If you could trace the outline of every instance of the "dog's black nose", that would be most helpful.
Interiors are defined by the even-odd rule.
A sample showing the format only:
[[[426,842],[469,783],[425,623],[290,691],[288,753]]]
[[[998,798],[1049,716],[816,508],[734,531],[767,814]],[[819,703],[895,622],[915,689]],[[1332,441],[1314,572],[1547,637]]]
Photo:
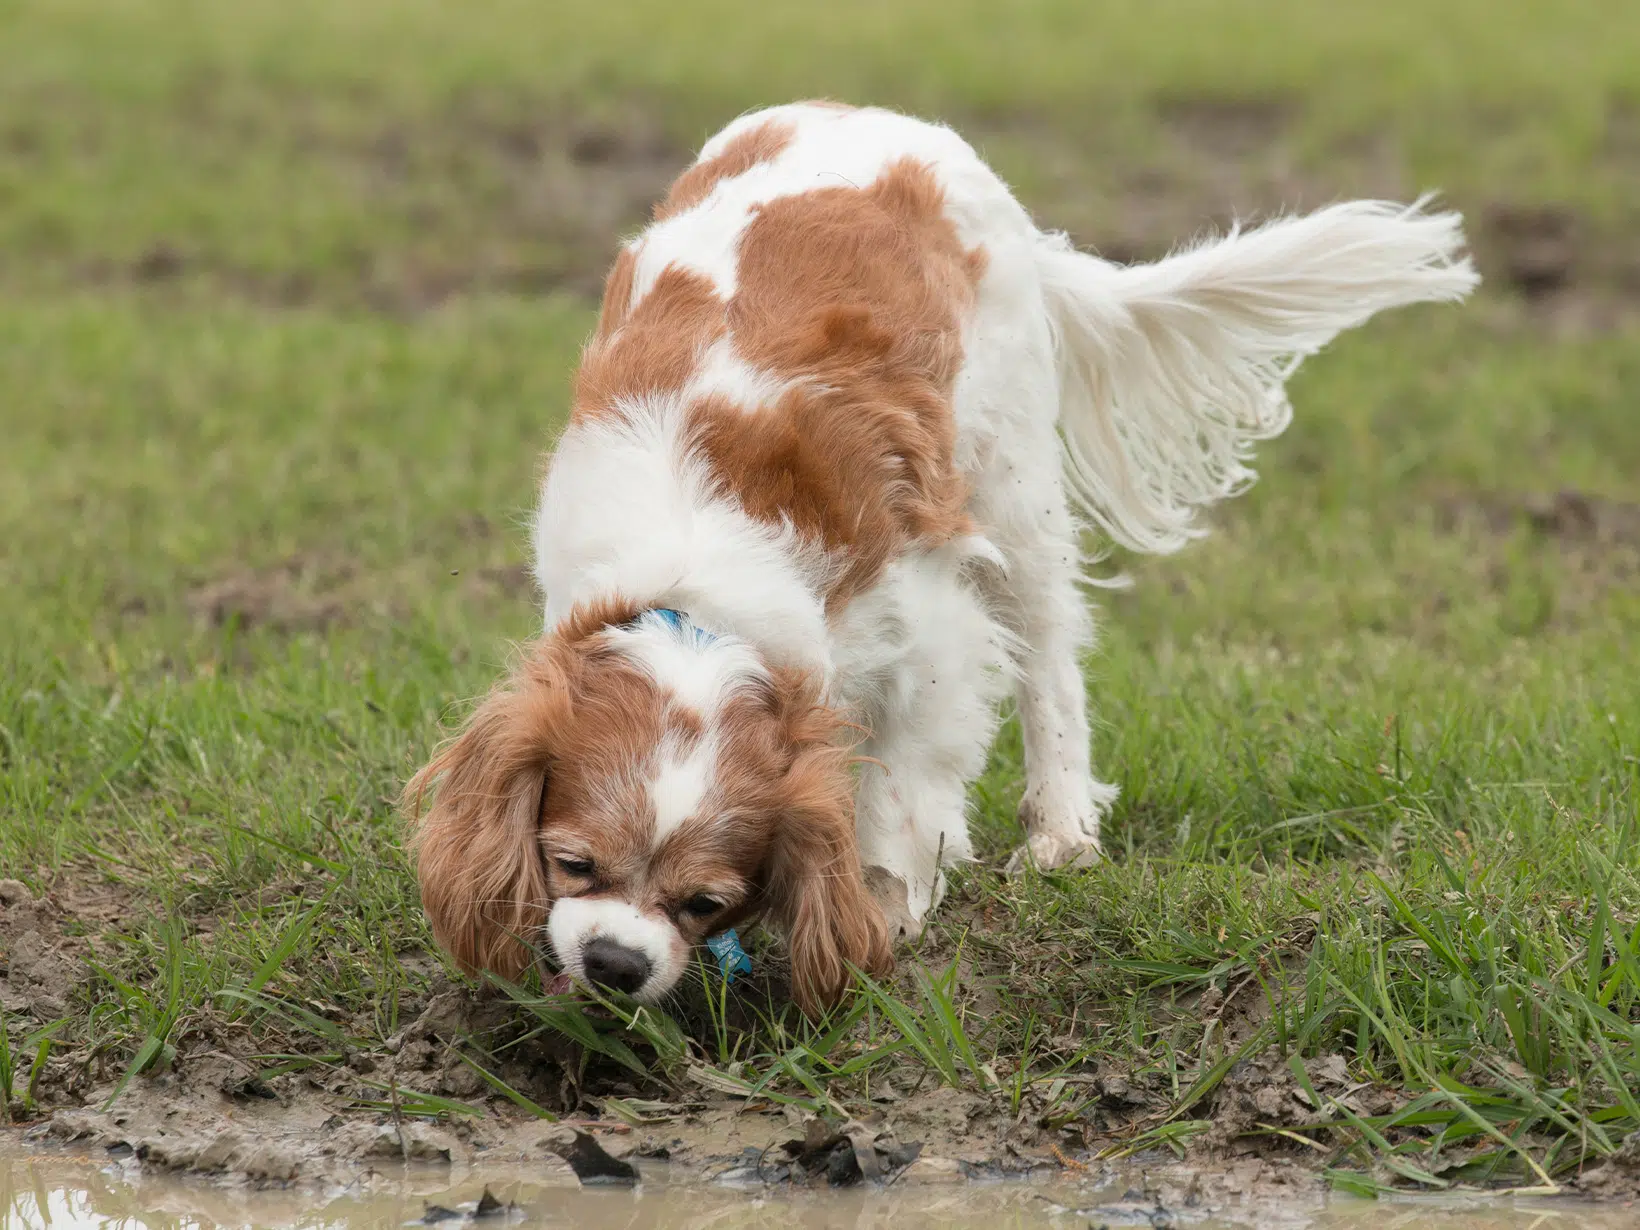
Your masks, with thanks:
[[[651,971],[651,962],[644,954],[607,938],[595,938],[588,942],[581,951],[585,974],[588,980],[614,990],[630,994],[636,992],[647,980]]]

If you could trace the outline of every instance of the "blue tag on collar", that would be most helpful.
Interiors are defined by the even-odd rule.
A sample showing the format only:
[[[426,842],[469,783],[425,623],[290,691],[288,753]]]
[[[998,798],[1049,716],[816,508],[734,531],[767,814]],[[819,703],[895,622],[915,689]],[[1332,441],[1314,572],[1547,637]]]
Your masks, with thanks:
[[[733,984],[736,975],[749,975],[752,970],[752,962],[740,944],[736,930],[730,929],[705,940],[706,945],[716,958],[726,982]]]

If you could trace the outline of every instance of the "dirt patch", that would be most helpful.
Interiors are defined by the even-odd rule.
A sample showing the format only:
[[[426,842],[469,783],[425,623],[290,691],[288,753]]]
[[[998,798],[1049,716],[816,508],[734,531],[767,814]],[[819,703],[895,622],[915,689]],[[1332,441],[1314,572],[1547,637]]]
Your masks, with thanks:
[[[28,888],[18,880],[0,881],[0,1004],[7,1012],[27,1015],[42,1023],[65,1016],[76,979],[73,945],[61,933],[62,911],[48,900],[36,900]]]
[[[91,942],[83,935],[87,923],[105,926],[129,917],[135,907],[128,895],[114,888],[91,884],[75,889],[36,894],[19,880],[0,880],[0,1005],[8,1012],[29,1018],[41,1026],[67,1015],[87,974],[83,959],[92,952]]]
[[[1551,205],[1531,207],[1515,205],[1494,205],[1487,210],[1477,230],[1476,241],[1484,263],[1493,267],[1497,279],[1530,299],[1541,299],[1568,286],[1576,274],[1587,226],[1570,207]]]
[[[433,556],[385,570],[362,567],[346,551],[323,545],[296,553],[264,566],[235,568],[191,585],[183,594],[184,607],[202,627],[268,628],[285,633],[319,631],[363,622],[372,617],[399,617],[410,604],[400,597],[409,587],[456,586],[478,598],[535,604],[539,597],[529,566],[520,562],[450,567],[438,562],[440,556],[449,561],[512,554],[488,519],[476,511],[461,518],[454,527],[458,543],[436,548]],[[150,603],[142,599],[120,599],[116,594],[109,602],[124,615],[140,617],[150,613]],[[477,551],[465,544],[483,544]]]
[[[526,598],[534,600],[539,596],[534,578],[528,566],[523,564],[514,564],[479,568],[472,574],[478,585],[507,598]]]
[[[87,987],[93,976],[87,958],[108,958],[95,937],[108,928],[117,928],[141,912],[142,904],[120,885],[101,883],[92,875],[76,886],[62,885],[37,895],[19,880],[0,880],[0,1004],[14,1044],[37,1031],[45,1030],[57,1036],[56,1051],[33,1078],[32,1096],[45,1105],[78,1102],[91,1084],[85,1059],[64,1042],[58,1024],[82,1011]],[[16,1057],[24,1073],[28,1073],[37,1052],[31,1049]],[[20,1077],[12,1091],[20,1100],[28,1091],[29,1077]]]
[[[363,1165],[388,1162],[524,1163],[620,1176],[636,1160],[666,1161],[675,1177],[804,1186],[847,1186],[865,1179],[940,1182],[1062,1169],[1062,1162],[1001,1147],[974,1126],[996,1122],[989,1106],[938,1107],[967,1101],[971,1095],[919,1096],[876,1109],[861,1121],[821,1120],[769,1104],[712,1096],[695,1101],[620,1103],[633,1124],[611,1115],[551,1122],[530,1118],[509,1106],[493,1105],[483,1114],[437,1122],[407,1114],[361,1111],[355,1099],[286,1077],[260,1083],[251,1065],[218,1053],[180,1064],[173,1073],[133,1080],[109,1109],[98,1109],[113,1092],[112,1086],[93,1089],[81,1108],[57,1110],[46,1128],[57,1139],[100,1148],[117,1157],[128,1153],[156,1167],[272,1181],[336,1181]]]
[[[1569,541],[1601,543],[1616,546],[1640,547],[1640,504],[1610,500],[1571,490],[1562,490],[1551,497],[1529,500],[1523,509],[1533,528],[1546,536]]]
[[[568,1040],[548,1032],[522,1047],[497,1047],[488,1064],[506,1085],[563,1116],[560,1123],[538,1121],[498,1094],[462,1057],[475,1037],[502,1044],[528,1028],[508,1002],[435,978],[433,992],[415,1021],[374,1050],[329,1058],[298,1071],[268,1069],[262,1051],[302,1050],[301,1045],[197,1023],[176,1039],[177,1054],[160,1070],[134,1078],[119,1091],[120,1065],[98,1081],[43,1091],[42,1100],[57,1106],[47,1125],[50,1134],[165,1169],[231,1175],[258,1181],[335,1180],[363,1165],[400,1161],[518,1163],[559,1167],[576,1159],[575,1131],[589,1133],[616,1161],[668,1161],[676,1177],[803,1186],[842,1186],[865,1179],[934,1183],[1075,1170],[1070,1150],[1092,1159],[1075,1130],[1043,1127],[1028,1105],[1014,1116],[1002,1096],[931,1085],[922,1071],[910,1069],[884,1081],[854,1121],[820,1120],[791,1106],[726,1093],[716,1070],[690,1067],[668,1085],[585,1056]],[[416,1112],[426,1094],[457,1100],[472,1114]],[[748,994],[743,1027],[767,999]]]
[[[1442,531],[1479,530],[1493,536],[1507,536],[1525,530],[1564,551],[1583,549],[1605,549],[1616,556],[1628,556],[1640,548],[1640,505],[1564,488],[1550,495],[1480,494],[1451,495],[1435,502],[1435,522]]]
[[[1514,614],[1528,626],[1575,624],[1590,612],[1598,611],[1610,595],[1631,590],[1640,582],[1640,505],[1573,490],[1563,490],[1552,494],[1466,493],[1438,498],[1434,505],[1434,528],[1473,543],[1478,563],[1485,568],[1486,584],[1497,594],[1514,594],[1522,608]],[[1446,609],[1438,600],[1435,613]]]
[[[1448,531],[1473,525],[1495,535],[1507,535],[1524,528],[1549,541],[1562,545],[1589,544],[1617,549],[1640,548],[1640,504],[1619,501],[1567,488],[1551,494],[1514,495],[1496,493],[1445,497],[1437,502],[1437,525]]]
[[[1265,1158],[1288,1156],[1296,1158],[1302,1147],[1289,1138],[1271,1137],[1272,1129],[1290,1129],[1325,1117],[1330,1105],[1336,1103],[1359,1115],[1385,1115],[1399,1104],[1393,1091],[1364,1082],[1351,1081],[1341,1055],[1312,1058],[1305,1063],[1306,1088],[1287,1065],[1275,1059],[1244,1061],[1235,1065],[1212,1095],[1210,1128],[1192,1141],[1191,1159],[1202,1162],[1259,1156]],[[1324,1105],[1317,1105],[1311,1096],[1312,1090]]]
[[[1159,117],[1167,130],[1196,152],[1220,158],[1245,158],[1256,155],[1287,138],[1298,110],[1290,101],[1276,98],[1242,97],[1178,97],[1162,100],[1157,107]]]
[[[1494,202],[1471,212],[1470,234],[1477,264],[1488,284],[1512,295],[1526,308],[1526,324],[1560,337],[1614,332],[1640,320],[1640,250],[1629,224],[1599,224],[1564,202]]]
[[[288,634],[326,630],[376,617],[392,615],[400,608],[392,596],[396,582],[391,577],[364,573],[353,564],[323,556],[295,556],[266,568],[238,570],[195,586],[186,593],[185,606],[201,625],[214,628],[269,629]],[[447,576],[461,580],[480,594],[512,600],[534,599],[535,587],[528,569],[523,564],[447,570]]]
[[[194,587],[187,595],[187,606],[199,621],[213,627],[237,626],[247,629],[265,625],[285,631],[324,629],[343,619],[349,609],[343,593],[356,572],[352,565],[312,555],[296,555],[268,568],[241,570]]]
[[[1629,1202],[1640,1201],[1640,1133],[1632,1135],[1611,1155],[1601,1164],[1584,1173],[1577,1181],[1577,1189],[1584,1194],[1604,1200]]]
[[[278,1181],[342,1179],[363,1164],[386,1161],[448,1162],[470,1158],[469,1133],[413,1119],[347,1118],[323,1098],[235,1098],[196,1079],[185,1083],[169,1076],[132,1083],[109,1111],[86,1109],[57,1111],[48,1128],[57,1139],[93,1145],[116,1157],[129,1154],[162,1169],[227,1174],[254,1180]],[[96,1096],[113,1091],[98,1089],[89,1103],[97,1106]]]

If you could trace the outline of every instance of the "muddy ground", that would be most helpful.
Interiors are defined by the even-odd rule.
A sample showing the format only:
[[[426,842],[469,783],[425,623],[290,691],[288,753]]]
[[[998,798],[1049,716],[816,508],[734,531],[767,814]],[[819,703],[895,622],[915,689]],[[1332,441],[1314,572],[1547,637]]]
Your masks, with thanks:
[[[277,1041],[223,1021],[198,1021],[179,1031],[177,1051],[153,1073],[121,1083],[124,1065],[113,1057],[70,1052],[48,1061],[37,1085],[33,1135],[137,1157],[154,1166],[273,1182],[330,1181],[362,1165],[405,1162],[531,1162],[560,1167],[559,1151],[576,1129],[591,1133],[615,1156],[663,1160],[682,1177],[802,1184],[856,1181],[861,1171],[829,1164],[838,1140],[816,1139],[813,1117],[791,1106],[724,1095],[708,1068],[691,1068],[675,1081],[634,1084],[629,1073],[579,1068],[573,1051],[544,1041],[498,1068],[508,1085],[560,1114],[556,1122],[535,1118],[490,1091],[482,1077],[459,1057],[468,1038],[503,1038],[517,1017],[509,1003],[436,974],[413,1022],[374,1053],[357,1052],[286,1074],[267,1076]],[[907,1069],[880,1084],[859,1128],[881,1153],[880,1176],[902,1182],[943,1183],[1050,1172],[1079,1176],[1136,1127],[1155,1120],[1172,1099],[1156,1078],[1112,1071],[1075,1075],[1098,1093],[1098,1110],[1060,1126],[1030,1097],[1014,1112],[1005,1095],[939,1087],[922,1069]],[[89,989],[86,961],[99,957],[98,929],[117,924],[133,903],[117,894],[32,897],[20,883],[0,882],[0,1000],[9,1012],[44,1023],[65,1016]],[[1215,1129],[1192,1142],[1192,1160],[1215,1168],[1210,1190],[1225,1195],[1273,1185],[1294,1194],[1320,1191],[1321,1178],[1309,1152],[1265,1138],[1238,1143],[1238,1131],[1258,1121],[1297,1123],[1310,1113],[1291,1076],[1249,1063],[1226,1079],[1214,1105]],[[1340,1059],[1311,1064],[1314,1086],[1369,1115],[1394,1105],[1390,1094],[1350,1087]],[[426,1117],[393,1112],[396,1090],[455,1099],[484,1113]],[[742,1009],[780,991],[777,967],[745,993]],[[1235,1016],[1232,1033],[1254,1023]]]
[[[1189,1115],[1209,1124],[1173,1149],[1124,1149],[1137,1133],[1164,1123],[1176,1098],[1157,1074],[1104,1069],[1066,1074],[1094,1097],[1070,1123],[1033,1093],[1011,1107],[1008,1094],[942,1087],[921,1069],[889,1074],[855,1121],[822,1120],[795,1106],[725,1094],[713,1069],[692,1066],[671,1081],[633,1082],[630,1074],[583,1066],[564,1044],[545,1041],[497,1068],[510,1087],[558,1113],[547,1120],[493,1092],[461,1055],[472,1037],[495,1039],[519,1031],[511,1004],[433,973],[416,1017],[379,1050],[326,1057],[298,1071],[272,1074],[271,1039],[223,1021],[200,1021],[178,1031],[178,1048],[152,1072],[124,1082],[121,1062],[71,1051],[47,1062],[37,1084],[34,1118],[18,1125],[36,1143],[71,1143],[114,1160],[131,1156],[146,1166],[257,1184],[332,1183],[407,1163],[527,1166],[572,1182],[590,1150],[595,1168],[608,1158],[662,1168],[672,1180],[801,1187],[850,1186],[863,1182],[944,1185],[1009,1178],[1109,1181],[1115,1173],[1140,1175],[1132,1200],[1205,1212],[1250,1200],[1316,1201],[1326,1189],[1327,1153],[1279,1130],[1315,1120],[1316,1109],[1292,1072],[1273,1057],[1239,1064]],[[16,881],[0,881],[0,999],[8,1013],[43,1022],[64,1017],[87,988],[86,960],[98,957],[97,929],[118,923],[131,903],[115,892],[35,898]],[[1351,1080],[1341,1056],[1323,1056],[1304,1064],[1311,1089],[1364,1117],[1385,1114],[1406,1104],[1406,1092]],[[1640,1200],[1640,1137],[1573,1185],[1584,1194],[1617,1201]],[[1212,995],[1196,1006],[1234,1043],[1259,1025],[1256,995],[1241,1006]],[[422,1093],[453,1099],[473,1113],[415,1114],[401,1108]],[[760,973],[756,994],[779,994],[779,967]]]

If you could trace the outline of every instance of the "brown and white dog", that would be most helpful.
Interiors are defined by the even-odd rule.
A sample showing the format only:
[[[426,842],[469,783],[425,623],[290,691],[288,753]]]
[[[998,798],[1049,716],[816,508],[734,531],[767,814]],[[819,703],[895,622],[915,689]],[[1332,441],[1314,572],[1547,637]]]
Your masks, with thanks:
[[[1133,551],[1170,552],[1199,534],[1195,511],[1246,486],[1251,442],[1280,433],[1291,417],[1282,386],[1298,360],[1385,307],[1464,297],[1476,283],[1456,216],[1378,202],[1346,203],[1189,248],[1153,265],[1114,266],[1038,229],[1001,180],[949,129],[885,111],[810,102],[744,116],[713,138],[616,260],[534,522],[535,575],[545,596],[545,632],[406,790],[415,807],[434,794],[414,838],[424,903],[437,938],[462,967],[518,976],[543,938],[567,973],[654,1000],[673,989],[706,936],[764,916],[788,937],[794,998],[808,1012],[836,1001],[855,967],[878,973],[891,967],[893,935],[914,932],[943,891],[943,867],[970,857],[965,787],[982,769],[1005,691],[1017,696],[1025,752],[1024,858],[1046,868],[1097,855],[1100,818],[1117,792],[1093,777],[1080,654],[1090,642],[1078,517]]]

